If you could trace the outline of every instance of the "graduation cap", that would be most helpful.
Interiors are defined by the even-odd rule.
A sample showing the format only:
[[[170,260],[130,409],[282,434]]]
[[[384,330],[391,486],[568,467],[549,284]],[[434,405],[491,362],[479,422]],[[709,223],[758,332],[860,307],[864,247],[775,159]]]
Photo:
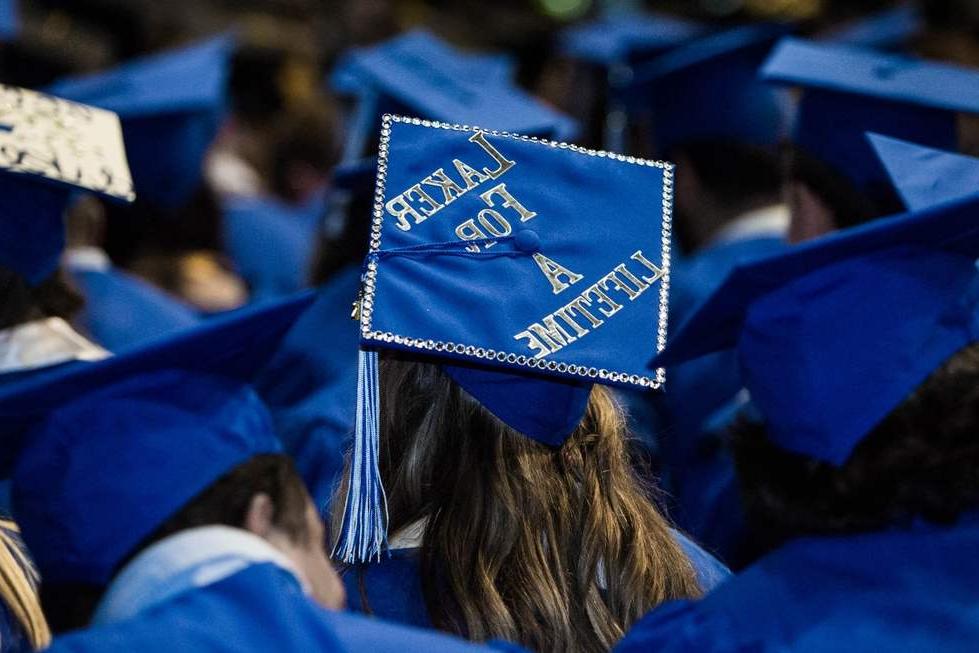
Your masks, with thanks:
[[[0,0],[0,41],[8,41],[18,37],[20,30],[20,20],[19,11],[16,0]]]
[[[63,214],[74,192],[80,190],[92,191],[107,197],[130,201],[134,196],[118,118],[113,113],[20,88],[0,85],[0,193],[0,265],[22,276],[31,286],[41,282],[56,270],[64,242]]]
[[[200,183],[204,156],[220,127],[227,106],[227,83],[234,44],[233,36],[223,35],[191,46],[138,59],[106,72],[59,81],[47,89],[53,94],[115,111],[121,118],[136,189],[141,197],[168,208],[175,208],[185,203]]]
[[[712,138],[734,139],[764,146],[773,146],[782,135],[786,112],[780,95],[756,77],[757,70],[775,41],[787,32],[787,26],[780,24],[757,24],[732,29],[698,39],[635,68],[629,81],[615,91],[618,100],[628,108],[652,111],[654,150],[662,155],[675,145],[688,141]]]
[[[383,118],[371,237],[360,302],[361,376],[352,476],[339,555],[349,561],[379,555],[384,540],[383,493],[377,475],[377,350],[396,350],[440,358],[448,375],[500,420],[527,437],[549,446],[560,446],[581,422],[593,382],[647,389],[661,386],[662,373],[650,373],[643,364],[665,339],[673,165],[501,132],[388,115]]]
[[[876,184],[887,184],[887,176],[863,133],[870,131],[943,149],[954,150],[957,144],[957,112],[979,113],[979,72],[959,67],[859,49],[850,46],[828,45],[789,38],[780,42],[763,67],[760,75],[768,81],[804,87],[794,126],[793,140],[801,149],[842,173],[859,189],[872,192]]]
[[[274,352],[280,339],[314,299],[312,294],[304,294],[285,302],[239,312],[100,362],[63,367],[0,388],[0,420],[5,438],[4,461],[7,469],[16,455],[12,493],[14,513],[45,582],[107,583],[120,562],[171,515],[224,474],[257,454],[280,452],[269,414],[247,383]]]
[[[373,47],[352,50],[339,65],[332,84],[339,90],[351,87],[351,79],[357,79],[357,106],[344,158],[349,162],[367,154],[365,146],[369,135],[376,132],[381,115],[387,111],[410,113],[438,121],[482,125],[488,128],[554,138],[569,138],[577,132],[577,123],[488,70],[484,59],[473,59],[454,50],[426,32],[412,32]]]
[[[903,2],[895,6],[848,23],[826,34],[822,40],[836,44],[849,45],[888,51],[902,49],[920,32],[924,25],[920,10],[914,2]]]
[[[861,440],[947,359],[979,337],[979,283],[975,262],[979,249],[979,193],[926,210],[880,220],[793,248],[790,252],[736,268],[717,291],[687,321],[653,364],[668,366],[720,350],[737,349],[745,385],[766,421],[768,436],[782,448],[839,466],[844,463]]]
[[[958,199],[979,192],[979,159],[964,155],[934,149],[876,134],[868,134],[867,137],[884,166],[903,202],[909,210],[920,210],[948,201]]]
[[[562,55],[608,68],[623,64],[635,63],[687,42],[707,32],[708,28],[703,24],[664,14],[637,12],[621,12],[599,17],[592,21],[565,29],[560,36],[558,48]]]

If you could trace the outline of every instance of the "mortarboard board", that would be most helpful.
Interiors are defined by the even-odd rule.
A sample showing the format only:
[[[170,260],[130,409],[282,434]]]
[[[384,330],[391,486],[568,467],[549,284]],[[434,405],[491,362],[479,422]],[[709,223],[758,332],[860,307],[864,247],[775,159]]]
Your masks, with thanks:
[[[20,19],[17,0],[0,0],[0,42],[12,40],[18,36],[20,31]]]
[[[757,69],[776,40],[786,32],[787,27],[780,24],[760,24],[735,28],[695,40],[634,69],[628,82],[615,91],[625,106],[652,110],[655,151],[662,154],[675,145],[687,141],[709,138],[730,138],[765,146],[773,146],[780,139],[785,121],[785,109],[778,93],[757,79]]]
[[[979,194],[931,209],[880,220],[802,245],[785,254],[739,267],[681,328],[653,364],[667,366],[724,349],[737,349],[744,381],[765,420],[769,437],[784,449],[841,466],[864,437],[946,359],[979,337],[976,257],[979,251]]]
[[[352,481],[346,507],[344,537],[337,550],[345,560],[362,559],[379,554],[383,543],[382,492],[376,477],[377,349],[392,349],[440,358],[448,375],[492,413],[521,434],[548,445],[559,446],[581,421],[593,382],[653,389],[663,383],[661,373],[650,374],[641,363],[645,352],[651,355],[665,339],[673,165],[505,133],[388,115],[383,120],[371,236],[359,308],[361,343],[361,375]]]
[[[575,122],[515,86],[484,70],[485,62],[457,52],[426,32],[412,32],[376,46],[352,50],[339,65],[340,74],[335,83],[339,88],[350,87],[349,79],[357,78],[358,111],[363,114],[355,120],[353,142],[359,144],[366,140],[366,134],[375,132],[382,113],[389,111],[412,113],[433,120],[458,123],[483,125],[488,128],[554,138],[568,138],[578,130]],[[364,155],[364,151],[351,151],[349,144],[344,158],[348,161]]]
[[[234,40],[232,36],[224,35],[191,46],[138,59],[106,72],[56,82],[47,90],[57,95],[114,111],[121,118],[136,189],[140,197],[169,208],[177,207],[185,203],[201,181],[203,157],[217,133],[226,109],[227,83]]]
[[[875,185],[887,184],[887,175],[864,136],[865,130],[945,149],[957,149],[956,112],[979,113],[979,72],[959,67],[870,51],[847,46],[819,44],[791,38],[781,41],[765,64],[760,74],[768,81],[804,87],[793,131],[793,141],[804,151],[841,172],[859,189],[872,191]]]
[[[923,21],[919,8],[912,2],[902,2],[896,6],[850,22],[826,34],[822,39],[831,43],[883,50],[898,50],[907,45],[909,41],[917,35],[923,27]]]
[[[280,339],[313,300],[309,292],[285,302],[235,313],[101,362],[59,368],[0,389],[0,420],[3,424],[6,464],[17,455],[12,492],[14,512],[45,581],[106,584],[118,563],[178,509],[227,472],[255,455],[281,451],[266,408],[246,383],[273,354]]]
[[[867,135],[904,204],[910,210],[921,210],[940,203],[957,199],[979,192],[979,159],[964,155],[934,149],[876,134]]]
[[[704,34],[709,29],[702,24],[665,14],[630,12],[621,12],[600,17],[586,23],[570,27],[562,32],[559,42],[559,49],[562,54],[571,58],[610,68],[616,65],[634,63],[682,44]]]
[[[131,201],[134,197],[118,118],[113,113],[28,90],[0,85],[0,147],[4,154],[0,163],[0,265],[13,271],[34,286],[54,272],[64,245],[63,213],[73,192],[80,190],[92,191],[108,197]]]

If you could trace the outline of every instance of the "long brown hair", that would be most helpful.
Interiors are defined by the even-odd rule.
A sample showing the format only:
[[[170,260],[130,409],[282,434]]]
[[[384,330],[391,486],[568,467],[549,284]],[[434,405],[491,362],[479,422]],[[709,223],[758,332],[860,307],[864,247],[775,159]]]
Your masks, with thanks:
[[[490,414],[433,364],[385,358],[381,362],[381,474],[389,502],[389,532],[393,534],[421,519],[427,520],[419,556],[420,581],[433,626],[478,641],[499,637],[539,651],[607,651],[640,616],[662,601],[700,594],[692,566],[630,464],[624,415],[609,389],[595,385],[584,420],[563,446],[554,449],[526,438]],[[342,501],[335,502],[334,525],[340,524]]]

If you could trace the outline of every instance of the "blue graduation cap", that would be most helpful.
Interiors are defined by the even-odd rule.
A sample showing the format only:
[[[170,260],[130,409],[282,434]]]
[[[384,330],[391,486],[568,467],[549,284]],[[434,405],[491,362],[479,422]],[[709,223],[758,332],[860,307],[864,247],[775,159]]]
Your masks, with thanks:
[[[267,410],[247,383],[274,352],[279,341],[313,300],[310,293],[287,301],[218,318],[169,338],[96,363],[64,367],[0,388],[0,420],[5,438],[4,459],[7,468],[16,455],[12,492],[14,513],[45,582],[107,583],[120,562],[179,508],[234,467],[256,455],[281,451]]]
[[[52,94],[115,111],[121,118],[136,189],[141,197],[168,208],[178,207],[187,201],[200,182],[204,155],[218,132],[226,110],[227,83],[234,44],[233,36],[224,35],[187,47],[138,59],[107,72],[59,81],[48,89]]]
[[[353,50],[339,65],[332,84],[338,90],[356,90],[357,106],[344,158],[349,162],[367,154],[365,148],[368,135],[376,132],[381,115],[385,112],[411,113],[433,120],[458,123],[483,125],[488,128],[554,138],[569,138],[577,132],[577,124],[570,118],[551,108],[500,77],[495,66],[487,66],[484,58],[474,59],[458,52],[428,33],[415,31],[373,47]]]
[[[339,556],[349,561],[378,555],[384,542],[383,495],[376,472],[377,350],[392,349],[441,359],[449,376],[499,419],[527,437],[550,446],[560,446],[581,422],[593,382],[647,389],[659,387],[663,378],[642,365],[665,339],[673,165],[500,132],[387,115],[383,120],[371,237],[360,302],[361,372],[353,471]]]
[[[775,41],[786,33],[787,27],[780,24],[758,24],[735,28],[698,39],[635,68],[628,83],[615,90],[616,96],[626,108],[648,110],[652,112],[654,149],[661,155],[677,144],[697,139],[716,138],[734,139],[764,146],[773,146],[781,138],[786,119],[785,103],[776,91],[756,78],[757,70]]]
[[[56,270],[64,242],[63,214],[74,192],[91,191],[110,198],[131,201],[134,197],[118,117],[113,113],[20,88],[0,85],[0,148],[4,153],[0,165],[0,265],[16,273],[32,285],[40,283]]]
[[[0,0],[0,41],[8,41],[18,37],[20,30],[20,18],[17,0]]]
[[[844,45],[849,45],[880,50],[901,50],[923,29],[923,21],[920,10],[914,2],[902,2],[898,5],[845,24],[822,37],[823,41]]]
[[[979,72],[955,66],[862,50],[850,46],[826,45],[790,38],[781,41],[760,72],[767,81],[804,87],[794,127],[793,140],[803,150],[846,176],[858,189],[873,192],[875,185],[887,184],[887,176],[863,133],[872,131],[942,149],[955,150],[957,145],[956,112],[979,113]]]
[[[876,134],[867,134],[869,139],[908,210],[921,210],[943,202],[950,201],[979,192],[979,159],[968,156],[934,149]]]
[[[602,16],[586,23],[569,27],[561,33],[558,47],[561,54],[575,59],[609,68],[619,64],[633,63],[680,45],[704,34],[708,29],[706,25],[665,14],[638,12],[621,12]]]
[[[979,280],[975,263],[979,248],[979,193],[967,198],[922,211],[880,220],[796,247],[788,253],[737,268],[680,330],[653,364],[667,366],[732,347],[738,352],[745,384],[766,421],[768,436],[782,448],[839,466],[845,462],[863,438],[951,355],[979,338]]]

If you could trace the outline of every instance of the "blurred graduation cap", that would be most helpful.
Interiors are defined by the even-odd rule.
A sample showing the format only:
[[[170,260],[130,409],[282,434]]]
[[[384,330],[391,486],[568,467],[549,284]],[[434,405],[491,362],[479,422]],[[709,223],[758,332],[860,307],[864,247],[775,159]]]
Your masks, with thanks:
[[[558,49],[564,56],[608,68],[618,65],[636,63],[701,36],[708,31],[707,25],[664,14],[640,12],[621,12],[603,16],[583,24],[572,26],[561,32]]]
[[[867,136],[881,161],[904,204],[910,210],[920,210],[948,201],[958,199],[979,192],[979,159],[961,154],[947,152],[872,133]]]
[[[20,88],[0,85],[0,148],[4,153],[0,165],[0,264],[22,277],[31,285],[39,284],[56,270],[64,242],[63,214],[74,191],[91,191],[110,198],[131,201],[134,197],[118,117],[113,113]]]
[[[663,376],[645,370],[643,355],[652,355],[665,338],[667,290],[662,281],[669,267],[669,238],[673,180],[673,165],[476,128],[388,115],[383,118],[371,238],[360,301],[361,371],[354,454],[354,472],[346,507],[344,534],[337,553],[347,561],[379,555],[384,539],[383,494],[377,474],[377,351],[390,349],[439,358],[449,376],[501,421],[536,442],[559,447],[581,422],[593,382],[645,389],[659,387]]]
[[[18,36],[20,31],[20,18],[17,0],[0,0],[0,42],[12,40]]]
[[[267,411],[248,383],[275,351],[280,340],[314,299],[310,292],[281,303],[235,313],[101,362],[61,367],[0,388],[0,422],[4,436],[3,469],[6,474],[15,460],[12,494],[14,513],[45,582],[107,583],[118,564],[177,510],[231,469],[258,454],[281,451]]]
[[[769,437],[782,448],[839,466],[843,464],[862,439],[950,356],[979,338],[979,280],[975,262],[979,249],[979,193],[931,209],[880,220],[793,248],[789,253],[739,267],[681,328],[653,364],[669,366],[719,350],[737,349],[746,388],[765,419]]]
[[[203,159],[223,120],[227,104],[227,83],[235,38],[229,35],[223,35],[187,47],[141,58],[106,72],[56,82],[47,90],[57,95],[114,111],[120,116],[136,189],[140,197],[168,208],[175,208],[185,203],[200,183]]]
[[[957,112],[979,113],[979,72],[955,66],[862,50],[848,46],[829,45],[788,38],[780,42],[763,67],[760,75],[768,81],[803,87],[793,132],[793,141],[805,152],[840,172],[859,189],[872,192],[876,185],[887,184],[887,175],[863,134],[872,131],[942,149],[955,150],[957,143]]]
[[[672,147],[687,141],[712,138],[732,139],[764,146],[772,146],[780,139],[785,123],[785,103],[776,91],[757,79],[757,70],[775,41],[787,32],[788,27],[781,24],[758,24],[735,28],[695,40],[634,69],[629,80],[614,91],[619,103],[631,110],[648,110],[652,113],[654,150],[661,156]]]
[[[842,45],[849,45],[888,51],[903,49],[923,29],[923,20],[919,9],[914,2],[903,2],[895,6],[848,23],[826,34],[821,40]]]
[[[482,125],[488,128],[551,138],[569,138],[577,132],[577,125],[573,120],[549,107],[501,77],[497,65],[487,65],[485,58],[461,54],[428,33],[415,31],[373,47],[354,50],[340,63],[332,81],[335,90],[356,90],[357,103],[344,156],[347,163],[367,155],[368,138],[376,132],[381,115],[386,112],[410,113],[438,121]]]

